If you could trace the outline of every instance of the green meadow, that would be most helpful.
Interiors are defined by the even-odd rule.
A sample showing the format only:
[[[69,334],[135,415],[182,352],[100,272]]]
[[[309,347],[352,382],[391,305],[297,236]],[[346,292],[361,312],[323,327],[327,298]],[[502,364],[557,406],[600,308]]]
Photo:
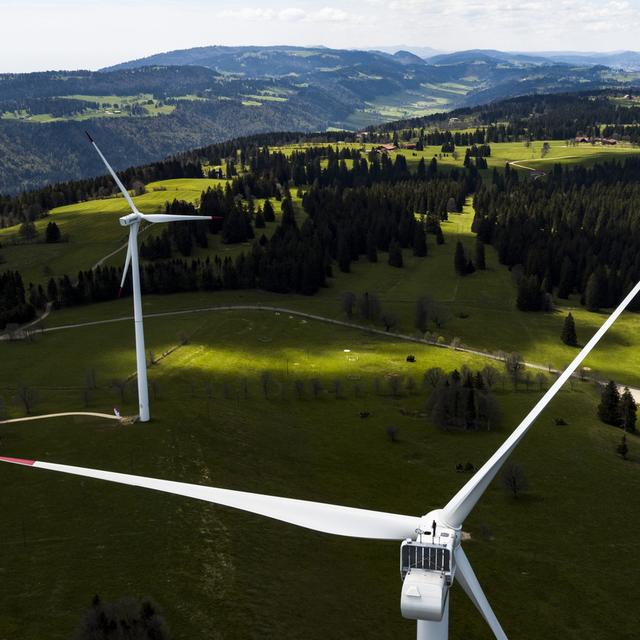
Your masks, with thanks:
[[[460,240],[473,258],[472,206],[442,224],[446,242],[439,247],[429,235],[427,258],[416,258],[404,251],[404,269],[391,268],[382,252],[376,265],[359,260],[312,298],[248,290],[144,297],[146,345],[157,361],[149,369],[152,422],[126,426],[94,418],[57,419],[0,425],[0,455],[16,456],[400,513],[421,514],[443,505],[471,476],[455,471],[456,463],[482,464],[530,410],[542,393],[537,383],[516,389],[504,378],[494,388],[501,416],[492,431],[464,433],[437,430],[425,406],[423,375],[427,368],[502,367],[489,358],[330,324],[288,313],[249,309],[193,311],[223,305],[271,305],[344,321],[341,300],[345,292],[378,294],[382,307],[398,316],[395,331],[419,337],[413,326],[416,299],[428,294],[448,312],[443,327],[429,326],[429,333],[489,352],[518,351],[528,361],[560,368],[577,354],[559,340],[564,315],[571,308],[583,344],[606,317],[585,311],[575,300],[561,304],[553,314],[517,312],[513,277],[487,246],[487,270],[459,278],[452,267],[456,240]],[[269,638],[413,638],[416,625],[400,618],[399,544],[335,538],[209,504],[4,464],[0,468],[0,637],[5,640],[67,639],[96,592],[105,599],[150,594],[164,610],[175,640]],[[596,420],[597,391],[593,383],[576,381],[561,392],[513,454],[528,476],[531,491],[515,500],[495,481],[465,524],[465,549],[507,635],[524,640],[592,638],[594,628],[604,640],[635,638],[637,624],[632,615],[621,615],[619,593],[604,576],[614,561],[616,583],[635,585],[636,530],[640,524],[633,497],[640,488],[640,440],[630,436],[628,462],[614,454],[622,432]],[[135,358],[130,298],[52,312],[33,341],[1,342],[0,409],[9,418],[25,415],[17,393],[25,384],[37,392],[36,413],[78,410],[136,413]],[[36,225],[42,238],[47,222],[55,219],[68,243],[15,245],[16,227],[0,231],[5,268],[19,268],[29,282],[88,268],[127,240],[116,219],[128,211],[123,198],[115,197],[58,208]],[[635,314],[625,314],[586,362],[593,372],[639,387],[640,322]],[[614,157],[639,152],[633,149],[564,148],[558,140],[542,162],[521,144],[492,145],[491,167],[514,161],[546,163],[551,159],[590,163],[602,152]],[[201,191],[224,180],[173,180],[149,184],[135,203],[145,213],[159,212],[173,197],[198,203]],[[492,635],[458,585],[453,587],[451,638],[486,640]],[[210,246],[196,256],[242,251],[210,237]],[[422,152],[403,151],[411,163],[436,154],[432,147]],[[388,426],[397,427],[399,441],[393,444],[385,433]],[[69,328],[64,325],[107,320],[114,322]],[[442,157],[442,164],[462,164],[464,149],[458,159]],[[89,371],[95,374],[96,389],[86,383]],[[305,215],[295,197],[298,221]],[[108,263],[121,264],[122,253]]]
[[[71,121],[81,121],[99,118],[109,118],[128,117],[132,114],[122,107],[129,106],[142,106],[146,111],[145,116],[154,116],[170,114],[176,109],[175,105],[162,104],[150,94],[140,94],[135,96],[115,95],[69,95],[61,96],[59,98],[80,100],[99,104],[98,108],[88,108],[81,113],[73,115],[58,117],[48,113],[31,115],[28,111],[22,110],[17,112],[11,111],[0,112],[0,119],[19,120],[37,123],[45,123]]]
[[[408,250],[404,252],[405,268],[390,268],[383,253],[378,264],[369,264],[363,259],[352,264],[351,272],[330,280],[329,287],[310,298],[302,296],[282,296],[259,291],[219,292],[218,297],[223,305],[239,300],[287,307],[343,320],[341,300],[346,291],[361,295],[366,291],[378,294],[385,309],[391,310],[398,318],[397,330],[414,334],[415,305],[418,298],[428,295],[448,309],[448,318],[443,327],[430,326],[429,331],[449,343],[457,337],[467,346],[489,352],[518,351],[527,361],[558,368],[564,366],[575,356],[576,350],[561,343],[559,337],[565,315],[570,310],[576,319],[579,340],[584,344],[604,321],[605,315],[586,311],[576,300],[556,301],[558,307],[553,313],[522,313],[515,308],[516,288],[509,269],[499,264],[493,248],[486,247],[488,270],[465,277],[456,276],[452,267],[455,242],[461,240],[472,257],[476,239],[470,228],[474,215],[469,203],[461,214],[453,214],[442,224],[447,243],[438,247],[429,235],[429,254],[426,259],[414,258]],[[54,220],[70,241],[58,244],[10,244],[17,234],[16,227],[0,231],[6,268],[20,268],[26,282],[46,282],[51,276],[74,275],[80,269],[86,269],[124,245],[127,236],[116,220],[127,212],[126,202],[120,196],[53,209],[50,216],[35,223],[42,239],[48,220]],[[602,349],[591,356],[585,365],[600,377],[614,377],[626,384],[640,386],[640,360],[634,347],[640,346],[640,321],[636,314],[625,314],[604,339]],[[184,179],[150,183],[145,194],[135,198],[136,205],[145,213],[163,211],[164,203],[175,198],[197,203],[203,189],[225,183],[214,179]],[[156,306],[170,310],[210,306],[209,298],[202,293],[161,297]],[[105,315],[102,305],[58,311],[47,322],[49,326]],[[210,236],[209,249],[195,249],[194,257],[236,255],[250,246],[222,244],[219,236]],[[106,262],[119,267],[125,254],[121,250]],[[304,216],[297,196],[294,200],[300,222]],[[158,233],[162,227],[152,227],[141,235],[141,242],[146,233]],[[276,226],[271,222],[264,231],[269,236]]]
[[[409,392],[408,379],[419,385],[425,368],[481,367],[485,359],[343,329],[281,313],[231,311],[145,320],[147,347],[158,355],[188,340],[150,369],[153,422],[124,427],[94,419],[60,419],[2,426],[2,452],[6,454],[402,513],[420,514],[445,503],[470,476],[455,472],[457,462],[481,464],[536,401],[540,392],[495,388],[502,415],[497,430],[467,434],[440,432],[424,413],[424,390]],[[7,638],[67,638],[95,592],[108,599],[126,593],[152,595],[164,608],[175,638],[298,638],[302,629],[306,637],[412,637],[414,625],[399,616],[398,544],[337,539],[206,504],[34,470],[1,466],[0,571],[3,575],[0,626]],[[514,501],[496,481],[464,526],[473,538],[464,545],[499,617],[513,638],[582,638],[604,618],[611,622],[602,638],[632,637],[634,623],[619,615],[617,596],[599,579],[613,549],[593,532],[610,528],[622,534],[614,549],[622,557],[632,549],[636,515],[628,497],[640,483],[640,448],[634,439],[629,463],[612,453],[621,433],[594,420],[596,396],[589,382],[564,390],[514,455],[529,477],[531,493]],[[13,363],[11,377],[3,376],[1,392],[12,416],[21,412],[13,396],[16,384],[27,381],[40,392],[39,412],[74,409],[135,411],[134,382],[126,387],[124,404],[110,380],[127,378],[135,364],[130,321],[47,333],[30,343],[2,344],[3,356]],[[490,638],[488,631],[458,586],[453,589],[452,638]],[[634,577],[633,562],[617,566],[618,578],[630,584]],[[98,388],[84,395],[86,370],[95,370]],[[404,384],[394,397],[387,384],[389,376],[400,376]],[[392,444],[384,433],[389,424],[399,428],[399,443]],[[296,379],[305,383],[302,399],[294,391]],[[315,398],[310,382],[317,377],[322,389]],[[266,397],[261,383],[267,370],[270,375]],[[563,427],[553,425],[559,415],[569,424]],[[337,398],[332,386],[336,379],[342,383]],[[409,351],[416,356],[416,363],[405,362]],[[585,599],[596,606],[581,609]]]
[[[127,231],[119,225],[118,219],[129,212],[128,205],[121,195],[108,198],[92,200],[53,209],[48,216],[35,222],[38,243],[21,243],[17,227],[11,227],[0,230],[0,241],[6,269],[19,268],[26,282],[46,282],[51,276],[58,277],[65,274],[74,275],[81,269],[91,268],[95,263],[124,244],[127,238]],[[226,181],[214,179],[174,179],[146,184],[146,193],[133,198],[136,205],[142,213],[159,213],[164,211],[165,203],[177,199],[199,204],[201,192],[209,188],[224,185]],[[43,242],[47,224],[52,221],[59,226],[62,236],[68,238],[67,242],[48,244]]]

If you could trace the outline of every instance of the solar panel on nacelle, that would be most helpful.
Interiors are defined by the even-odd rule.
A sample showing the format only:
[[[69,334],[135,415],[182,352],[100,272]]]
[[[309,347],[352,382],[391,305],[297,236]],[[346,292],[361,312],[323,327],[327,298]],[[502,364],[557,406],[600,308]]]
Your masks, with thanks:
[[[451,570],[451,554],[449,549],[437,546],[430,545],[414,544],[403,544],[401,548],[401,570],[403,577],[411,569],[423,569],[449,573]]]

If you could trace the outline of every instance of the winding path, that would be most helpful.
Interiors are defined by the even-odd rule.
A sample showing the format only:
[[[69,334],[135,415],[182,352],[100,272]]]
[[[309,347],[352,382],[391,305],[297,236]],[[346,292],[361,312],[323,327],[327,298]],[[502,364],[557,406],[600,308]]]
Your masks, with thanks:
[[[531,162],[552,161],[564,159],[574,158],[579,157],[574,155],[567,155],[567,156],[536,158],[532,158],[523,160],[509,161],[507,164],[531,171],[539,171],[539,168],[532,168],[521,163],[526,162]]]
[[[457,351],[490,359],[499,362],[503,362],[502,358],[498,355],[469,347],[434,342],[416,336],[377,328],[283,307],[264,305],[223,305],[145,314],[145,318],[164,317],[223,311],[265,311],[275,313],[281,313],[344,327],[382,336],[394,338],[423,345]],[[116,318],[63,325],[45,328],[39,331],[45,333],[133,320],[133,316],[124,316]],[[557,374],[562,371],[543,365],[529,362],[522,362],[525,366],[531,369]],[[635,400],[640,403],[640,389],[629,387]],[[585,380],[593,380],[585,376]]]
[[[394,338],[423,345],[463,352],[497,361],[504,362],[500,356],[472,348],[429,341],[423,338],[402,333],[384,330],[351,322],[277,306],[265,305],[242,305],[221,305],[174,311],[160,312],[146,314],[145,318],[169,317],[174,316],[224,311],[264,311],[274,313],[280,313],[335,325],[376,335]],[[6,420],[0,422],[4,424],[49,418],[69,416],[93,416],[123,422],[122,418],[109,414],[86,412],[66,412]],[[134,320],[132,315],[123,317],[63,325],[40,329],[39,333],[46,333],[107,324]],[[559,370],[535,363],[523,362],[526,367],[555,374],[562,373]],[[640,389],[629,387],[636,402],[640,402]]]
[[[120,421],[122,419],[112,414],[108,414],[92,412],[64,412],[59,413],[30,416],[5,420],[0,421],[0,425],[14,423],[44,419],[71,416],[87,416],[103,418],[113,420]]]

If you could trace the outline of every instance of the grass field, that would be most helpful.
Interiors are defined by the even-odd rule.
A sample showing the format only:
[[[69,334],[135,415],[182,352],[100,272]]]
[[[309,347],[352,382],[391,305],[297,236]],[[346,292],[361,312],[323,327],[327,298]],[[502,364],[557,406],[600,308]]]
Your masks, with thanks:
[[[135,105],[144,107],[146,111],[145,117],[171,114],[175,109],[175,105],[162,104],[153,98],[152,94],[140,94],[135,96],[113,95],[106,96],[98,95],[73,95],[59,96],[63,99],[72,99],[98,103],[99,108],[88,108],[81,113],[67,116],[55,116],[50,113],[32,115],[24,110],[18,112],[8,111],[0,113],[0,119],[19,120],[37,123],[44,123],[70,121],[82,121],[97,118],[107,118],[130,117],[131,113],[122,107]]]
[[[524,173],[529,173],[528,166],[532,169],[551,170],[554,164],[578,164],[589,166],[600,162],[640,155],[640,148],[622,143],[618,146],[605,147],[597,145],[568,146],[564,140],[549,140],[549,152],[542,159],[541,154],[543,141],[532,142],[528,148],[521,142],[491,143],[491,156],[487,158],[488,168],[504,169],[505,164],[515,162],[514,168]],[[457,147],[457,159],[450,154],[442,154],[440,146],[427,146],[421,151],[401,149],[392,153],[391,158],[398,154],[404,155],[410,168],[414,169],[422,158],[428,163],[435,156],[440,167],[462,167],[464,162],[466,147]],[[332,146],[339,148],[356,148],[366,155],[375,145],[369,143],[340,143]],[[309,144],[279,146],[283,152],[288,154],[311,145]]]
[[[407,344],[281,315],[230,311],[222,314],[146,320],[147,345],[158,354],[177,343],[177,331],[187,332],[191,340],[149,371],[159,397],[152,401],[153,423],[116,428],[92,419],[64,420],[1,427],[3,453],[405,513],[422,513],[445,502],[467,478],[453,470],[457,462],[481,463],[534,402],[538,392],[496,391],[503,415],[499,432],[460,434],[438,432],[422,415],[423,395],[376,395],[373,382],[392,374],[419,379],[424,368],[484,365],[482,359],[429,347],[410,346],[418,362],[406,363]],[[398,608],[397,544],[334,539],[250,516],[170,497],[11,467],[1,467],[0,570],[2,574],[0,625],[5,638],[66,638],[92,595],[151,594],[164,607],[176,638],[297,638],[302,627],[309,638],[360,637],[363,627],[367,638],[412,637],[414,625],[401,619]],[[599,579],[613,549],[592,532],[606,527],[617,531],[616,556],[634,552],[635,512],[626,497],[640,484],[637,462],[621,462],[612,451],[621,434],[594,421],[595,395],[587,383],[563,392],[514,456],[527,470],[532,487],[530,496],[514,502],[497,483],[487,494],[465,526],[474,538],[465,547],[505,628],[514,638],[583,638],[604,619],[611,621],[601,638],[631,638],[635,627],[629,618],[616,615],[617,595]],[[96,369],[100,388],[91,395],[90,408],[104,410],[121,403],[107,381],[130,374],[134,363],[131,325],[121,323],[48,334],[31,343],[2,344],[4,355],[16,364],[10,379],[2,377],[2,392],[13,413],[19,411],[11,399],[15,381],[28,380],[42,391],[39,411],[81,406],[85,369]],[[488,632],[458,587],[454,587],[452,638],[490,638]],[[344,383],[341,399],[323,391],[320,398],[294,399],[291,382],[318,376],[325,387],[338,376]],[[268,400],[262,394],[258,375],[265,369],[274,374]],[[399,427],[400,443],[391,445],[383,432],[388,423]],[[635,578],[632,562],[617,568],[619,579],[629,583]],[[136,401],[130,384],[123,410],[132,411]],[[550,522],[558,523],[557,536],[541,535]],[[39,362],[56,363],[56,379]],[[560,428],[551,423],[560,414],[570,425]],[[364,397],[355,397],[354,383],[362,384]],[[373,414],[365,421],[357,416],[364,408]],[[584,600],[595,604],[577,616]],[[244,376],[249,389],[247,398],[241,388]],[[640,453],[633,441],[632,459]]]
[[[96,262],[126,242],[127,232],[118,224],[118,218],[129,213],[128,205],[120,195],[110,198],[83,202],[53,209],[49,216],[35,222],[39,240],[43,240],[47,223],[55,220],[63,236],[68,236],[68,242],[53,244],[11,244],[18,241],[18,226],[0,230],[0,242],[3,246],[2,253],[5,260],[4,268],[10,269],[19,268],[26,282],[46,282],[52,276],[57,277],[65,274],[74,275],[81,269],[91,268]],[[179,179],[149,183],[146,187],[148,192],[133,199],[137,207],[144,213],[162,213],[166,202],[177,199],[199,204],[201,193],[209,187],[224,185],[226,181],[214,179]]]
[[[428,258],[415,258],[404,251],[405,268],[388,267],[384,253],[376,265],[360,260],[313,297],[239,291],[143,297],[147,348],[157,356],[175,349],[150,369],[152,422],[125,427],[86,418],[0,425],[0,453],[407,514],[421,514],[444,504],[470,476],[455,472],[456,463],[482,464],[541,395],[537,385],[515,391],[506,382],[495,389],[502,417],[494,431],[463,434],[436,430],[426,412],[421,379],[426,368],[499,365],[484,358],[267,311],[220,311],[151,318],[151,313],[229,304],[270,304],[342,319],[340,299],[345,291],[378,293],[383,307],[397,313],[399,330],[412,334],[415,299],[427,293],[449,309],[451,317],[438,332],[448,342],[456,336],[471,347],[520,352],[527,360],[561,366],[576,354],[559,340],[564,313],[574,301],[547,315],[517,312],[513,279],[487,246],[487,270],[461,279],[454,274],[453,255],[457,238],[473,253],[471,204],[442,225],[447,243],[437,247],[430,235]],[[130,595],[152,595],[164,609],[176,640],[268,638],[414,638],[414,624],[399,617],[398,544],[337,539],[249,515],[169,496],[9,466],[0,466],[0,640],[68,639],[95,592],[107,599]],[[531,493],[514,501],[496,481],[464,525],[473,538],[464,547],[508,636],[528,640],[541,638],[631,640],[637,631],[634,615],[620,615],[620,598],[606,576],[613,559],[616,583],[635,585],[638,517],[632,496],[640,489],[640,440],[630,436],[630,461],[623,461],[613,453],[622,433],[596,421],[597,393],[591,383],[577,382],[560,393],[513,456],[527,470]],[[132,321],[124,321],[39,334],[32,342],[0,342],[0,358],[12,366],[0,369],[0,407],[10,418],[24,414],[16,389],[27,384],[38,391],[37,413],[88,409],[108,412],[116,405],[127,415],[136,412],[135,382],[129,380],[123,401],[112,381],[132,376],[135,364]],[[6,265],[39,280],[47,267],[56,274],[89,267],[125,240],[116,218],[128,211],[121,197],[55,209],[51,217],[70,238],[66,244],[10,246],[15,228],[0,231]],[[602,373],[639,386],[640,318],[626,313],[587,363]],[[159,211],[173,197],[197,202],[202,189],[222,181],[184,180],[152,183],[135,202],[143,212]],[[451,638],[488,640],[491,634],[460,588],[453,586]],[[48,327],[131,315],[130,298],[102,304],[55,311],[45,322]],[[605,317],[573,307],[580,342],[585,342]],[[492,145],[495,163],[518,159],[522,145]],[[384,433],[388,425],[398,426],[400,443],[392,444]],[[401,376],[402,392],[394,397],[389,386],[390,376]],[[85,391],[87,371],[95,370],[99,388]],[[304,398],[294,393],[295,380],[304,381]],[[310,388],[315,377],[323,388],[316,399]],[[263,372],[271,374],[266,398],[262,387]],[[593,161],[586,148],[579,147],[580,161]],[[567,427],[554,426],[557,416],[566,419]],[[213,240],[209,253],[225,250]],[[556,159],[566,151],[552,143]],[[340,380],[339,398],[329,390]],[[411,352],[418,362],[405,362]]]
[[[570,309],[576,320],[579,340],[584,343],[604,321],[605,315],[586,311],[576,300],[562,301],[558,311],[551,313],[522,313],[515,308],[516,284],[507,268],[499,264],[493,248],[487,247],[487,270],[462,278],[455,275],[453,268],[454,241],[461,239],[472,256],[475,239],[470,229],[473,213],[469,204],[461,215],[452,214],[442,226],[448,243],[438,247],[429,235],[429,256],[425,259],[414,258],[405,250],[403,270],[388,267],[383,253],[378,264],[369,264],[364,259],[352,264],[351,273],[331,280],[328,287],[311,298],[300,296],[283,296],[260,291],[222,292],[216,295],[194,294],[145,299],[146,310],[194,308],[238,301],[280,305],[342,319],[341,298],[347,290],[359,295],[366,291],[377,293],[386,309],[392,310],[399,318],[398,330],[412,333],[416,299],[427,294],[449,308],[450,318],[441,329],[431,325],[428,331],[442,335],[447,342],[458,336],[465,345],[489,351],[518,351],[528,361],[558,368],[565,365],[575,356],[576,350],[563,344],[559,339],[565,313]],[[70,243],[7,246],[3,250],[7,268],[19,267],[29,281],[47,280],[46,267],[56,274],[75,273],[80,268],[87,268],[127,240],[116,219],[127,211],[122,197],[54,209],[53,218],[70,237]],[[605,338],[601,347],[591,355],[586,365],[602,376],[613,377],[626,384],[640,386],[640,318],[635,314],[625,314]],[[197,201],[202,187],[220,182],[211,180],[184,180],[150,184],[148,193],[135,200],[143,212],[161,211],[164,201],[176,198]],[[129,301],[122,301],[121,306],[100,305],[56,312],[46,323],[52,325],[121,315],[129,310]],[[219,236],[210,236],[210,248],[197,250],[193,256],[234,255],[248,248],[242,245],[223,245]],[[120,266],[123,254],[116,254],[108,263]],[[296,207],[301,220],[299,201],[296,197]],[[273,225],[268,225],[267,236],[273,231]],[[38,223],[43,231],[46,219]],[[166,190],[152,191],[162,185]],[[12,229],[0,232],[9,235]]]

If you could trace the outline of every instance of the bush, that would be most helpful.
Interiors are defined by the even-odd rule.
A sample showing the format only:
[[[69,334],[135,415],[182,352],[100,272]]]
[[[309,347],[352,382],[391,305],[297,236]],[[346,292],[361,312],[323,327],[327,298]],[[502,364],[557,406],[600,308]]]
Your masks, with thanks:
[[[130,640],[169,640],[170,636],[168,627],[160,610],[156,603],[149,598],[123,598],[112,603],[102,602],[99,596],[95,596],[90,609],[85,613],[75,636],[76,640],[119,640],[124,637]]]

